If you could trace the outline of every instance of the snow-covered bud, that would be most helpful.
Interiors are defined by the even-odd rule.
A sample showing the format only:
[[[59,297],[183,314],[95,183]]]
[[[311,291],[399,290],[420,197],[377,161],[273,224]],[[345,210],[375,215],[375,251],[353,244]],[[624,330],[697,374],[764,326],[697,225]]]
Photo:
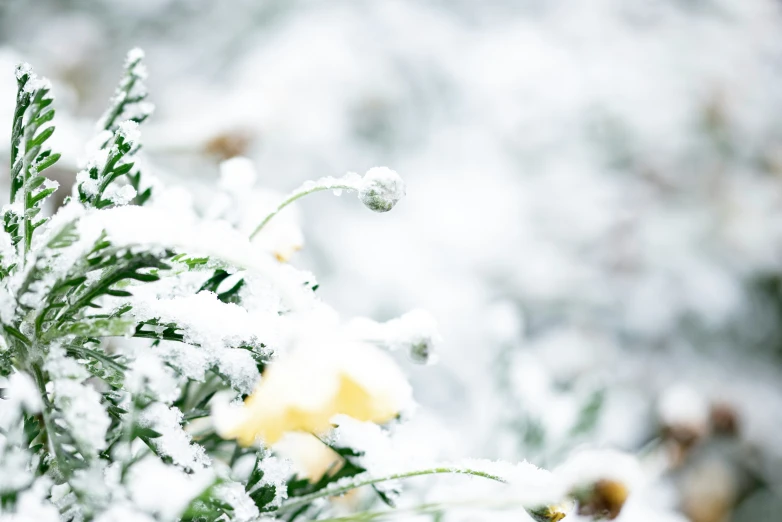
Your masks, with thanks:
[[[659,398],[657,409],[663,437],[667,444],[673,464],[677,465],[681,464],[689,450],[697,443],[708,435],[710,418],[709,401],[695,389],[683,384],[678,384],[665,389]]]
[[[403,181],[399,175],[393,170],[386,167],[375,167],[368,170],[362,178],[358,188],[358,197],[366,207],[376,212],[385,212],[390,211],[405,194],[405,186]]]
[[[558,522],[564,519],[570,510],[567,505],[552,505],[539,508],[531,509],[527,509],[528,514],[537,522]]]
[[[536,522],[558,522],[566,517],[568,512],[561,506],[546,506],[539,509],[528,509],[527,512]]]
[[[614,480],[601,480],[588,487],[574,492],[574,496],[578,503],[578,511],[579,515],[590,516],[598,520],[603,519],[608,519],[612,520],[618,517],[627,499],[629,492],[625,484]]]
[[[607,519],[613,520],[618,516],[631,492],[641,479],[641,471],[638,461],[631,455],[609,450],[598,450],[596,451],[583,451],[574,455],[553,473],[559,477],[570,497],[576,502],[579,515],[592,516],[594,520]]]

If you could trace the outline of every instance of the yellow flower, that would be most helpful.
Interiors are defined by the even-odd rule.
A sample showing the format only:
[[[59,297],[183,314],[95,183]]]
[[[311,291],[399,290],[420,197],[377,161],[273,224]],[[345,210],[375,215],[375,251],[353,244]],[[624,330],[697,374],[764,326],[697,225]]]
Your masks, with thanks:
[[[223,438],[236,439],[246,447],[260,440],[270,446],[280,440],[285,433],[297,431],[321,434],[331,429],[330,419],[339,413],[362,421],[385,423],[396,417],[411,400],[411,389],[404,376],[391,357],[372,345],[353,343],[325,343],[299,349],[269,365],[252,395],[247,398],[243,406],[237,410],[216,415],[216,427]]]

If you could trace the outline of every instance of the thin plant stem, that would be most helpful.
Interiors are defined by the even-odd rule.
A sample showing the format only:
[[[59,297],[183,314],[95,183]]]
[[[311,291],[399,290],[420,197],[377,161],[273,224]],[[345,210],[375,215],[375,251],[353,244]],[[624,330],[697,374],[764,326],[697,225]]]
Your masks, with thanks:
[[[464,474],[481,477],[503,483],[508,483],[504,478],[481,471],[464,468],[444,467],[436,467],[427,469],[410,471],[379,477],[372,477],[354,482],[349,482],[342,486],[328,487],[316,492],[296,498],[288,502],[282,504],[277,511],[295,509],[310,503],[315,500],[321,498],[341,495],[349,491],[360,487],[399,479],[438,474]]]
[[[267,223],[283,209],[290,204],[307,195],[313,193],[328,190],[355,190],[355,187],[344,185],[334,185],[332,186],[316,186],[312,188],[298,192],[294,192],[278,205],[278,207],[266,216],[249,236],[251,241],[263,228]]]

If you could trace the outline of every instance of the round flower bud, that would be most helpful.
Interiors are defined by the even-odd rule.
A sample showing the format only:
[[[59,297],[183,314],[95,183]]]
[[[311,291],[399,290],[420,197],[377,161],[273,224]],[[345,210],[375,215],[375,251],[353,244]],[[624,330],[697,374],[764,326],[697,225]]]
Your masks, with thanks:
[[[358,196],[365,206],[376,212],[386,212],[392,209],[396,204],[405,194],[405,188],[404,183],[400,176],[394,171],[386,167],[375,167],[368,170],[359,183],[358,192]]]

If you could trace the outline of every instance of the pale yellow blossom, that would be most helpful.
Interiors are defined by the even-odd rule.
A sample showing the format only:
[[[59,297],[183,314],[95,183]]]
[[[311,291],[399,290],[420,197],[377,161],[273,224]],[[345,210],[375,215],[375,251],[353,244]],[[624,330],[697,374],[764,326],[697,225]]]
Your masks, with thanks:
[[[278,442],[285,433],[296,431],[323,434],[331,428],[330,420],[337,414],[344,414],[361,421],[385,423],[395,418],[411,402],[411,389],[400,369],[389,355],[372,345],[354,342],[313,344],[298,349],[276,361],[267,368],[253,394],[247,398],[242,407],[216,415],[216,427],[223,438],[237,439],[245,447],[261,439],[267,446]]]

